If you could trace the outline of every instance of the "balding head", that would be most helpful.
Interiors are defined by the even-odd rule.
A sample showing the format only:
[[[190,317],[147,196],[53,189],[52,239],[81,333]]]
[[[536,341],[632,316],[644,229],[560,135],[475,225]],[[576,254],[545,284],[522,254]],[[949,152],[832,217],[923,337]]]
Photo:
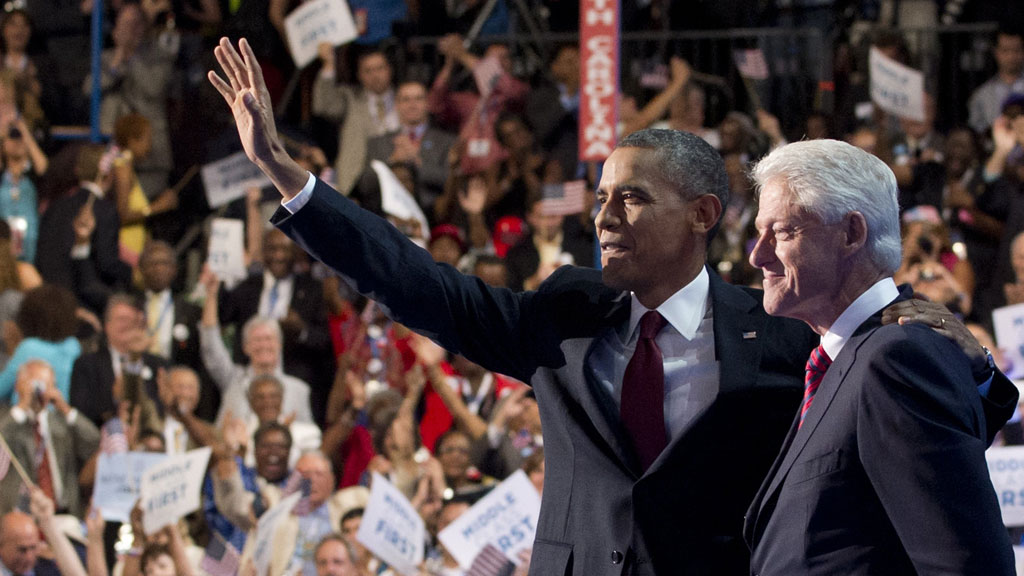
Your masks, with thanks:
[[[37,559],[37,550],[39,542],[39,532],[32,517],[20,511],[15,510],[4,515],[0,521],[0,560],[7,569],[16,574],[26,573],[34,569]]]

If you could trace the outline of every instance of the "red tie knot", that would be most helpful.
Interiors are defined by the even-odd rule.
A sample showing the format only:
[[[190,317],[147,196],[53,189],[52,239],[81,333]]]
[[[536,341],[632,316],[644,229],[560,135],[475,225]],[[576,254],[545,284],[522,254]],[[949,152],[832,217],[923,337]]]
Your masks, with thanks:
[[[828,355],[824,349],[820,344],[811,354],[806,365],[806,371],[811,372],[824,373],[832,363],[832,359]]]
[[[640,323],[640,338],[645,339],[653,339],[667,325],[667,321],[658,311],[647,311],[642,317]]]

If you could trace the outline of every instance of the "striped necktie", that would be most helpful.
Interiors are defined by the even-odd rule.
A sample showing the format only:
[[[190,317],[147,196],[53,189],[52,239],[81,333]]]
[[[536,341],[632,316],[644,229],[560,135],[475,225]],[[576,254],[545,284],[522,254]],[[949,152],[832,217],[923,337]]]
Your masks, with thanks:
[[[807,362],[805,369],[805,390],[801,408],[799,428],[803,424],[805,416],[811,405],[814,397],[832,360],[825,351],[823,346],[819,345],[811,354]]]

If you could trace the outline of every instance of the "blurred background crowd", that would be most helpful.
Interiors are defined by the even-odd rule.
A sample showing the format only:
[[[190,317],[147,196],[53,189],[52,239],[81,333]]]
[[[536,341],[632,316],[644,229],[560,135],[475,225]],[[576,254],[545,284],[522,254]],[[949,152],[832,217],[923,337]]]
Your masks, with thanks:
[[[56,561],[66,573],[203,574],[199,560],[215,541],[243,554],[258,517],[279,499],[293,475],[308,480],[311,508],[277,539],[271,573],[382,574],[389,568],[355,540],[371,472],[383,473],[417,508],[433,536],[495,484],[521,468],[540,492],[544,484],[543,437],[535,400],[526,385],[452,355],[387,318],[384,311],[319,266],[267,222],[280,200],[274,189],[250,188],[228,205],[211,208],[196,169],[240,150],[235,126],[205,76],[214,66],[212,47],[221,36],[248,39],[261,62],[289,150],[312,172],[375,212],[385,214],[391,172],[427,220],[390,218],[438,261],[513,290],[534,290],[557,266],[595,264],[592,193],[568,210],[552,196],[574,181],[593,191],[601,166],[577,159],[580,92],[579,3],[560,0],[348,0],[361,36],[343,47],[322,46],[314,64],[296,70],[286,47],[284,17],[300,3],[293,0],[112,0],[8,0],[0,24],[0,432],[37,488],[27,492],[12,471],[0,483],[0,561],[12,574],[46,574]],[[650,126],[690,131],[708,140],[723,156],[733,194],[710,252],[709,266],[730,282],[757,286],[760,274],[748,264],[756,205],[746,171],[755,160],[788,140],[842,138],[888,162],[900,185],[905,255],[896,279],[960,315],[1010,374],[1024,374],[992,344],[992,310],[1024,299],[1024,7],[1012,0],[804,0],[688,2],[622,0],[620,136]],[[99,451],[125,449],[175,454],[205,445],[213,449],[200,511],[157,535],[142,535],[137,517],[122,526],[89,511]],[[870,103],[868,53],[872,47],[925,74],[925,119],[914,121],[889,116]],[[204,264],[213,217],[240,219],[245,225],[245,279],[222,282]],[[765,56],[767,79],[745,79],[734,67],[733,52],[753,48]],[[423,574],[462,574],[450,554],[432,541]],[[90,23],[95,8],[104,22],[99,66],[92,69]],[[78,137],[93,119],[109,139],[95,144]],[[1019,419],[1006,427],[1001,442],[1024,443]],[[89,108],[95,85],[100,89],[99,107]]]

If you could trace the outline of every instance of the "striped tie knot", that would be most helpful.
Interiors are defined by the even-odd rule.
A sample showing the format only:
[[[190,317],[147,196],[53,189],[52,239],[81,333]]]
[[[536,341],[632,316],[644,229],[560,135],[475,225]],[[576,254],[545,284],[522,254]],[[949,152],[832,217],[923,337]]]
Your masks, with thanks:
[[[800,423],[798,427],[802,425],[808,410],[828,368],[831,364],[832,360],[825,351],[823,346],[819,345],[810,355],[805,368],[805,389],[800,416]]]

